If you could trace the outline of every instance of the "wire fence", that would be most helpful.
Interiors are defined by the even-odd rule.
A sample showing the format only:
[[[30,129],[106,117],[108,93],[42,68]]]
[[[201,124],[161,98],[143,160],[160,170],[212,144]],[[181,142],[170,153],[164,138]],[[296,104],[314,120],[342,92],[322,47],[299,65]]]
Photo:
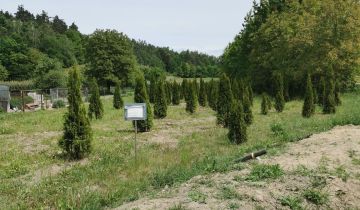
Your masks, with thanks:
[[[60,101],[65,107],[68,103],[67,96],[68,92],[67,88],[42,89],[24,90],[10,90],[5,86],[0,86],[0,111],[7,112],[13,112],[24,111],[22,112],[30,111],[34,111],[43,109],[50,109],[54,108]],[[82,89],[82,98],[85,103],[88,99],[88,89]]]

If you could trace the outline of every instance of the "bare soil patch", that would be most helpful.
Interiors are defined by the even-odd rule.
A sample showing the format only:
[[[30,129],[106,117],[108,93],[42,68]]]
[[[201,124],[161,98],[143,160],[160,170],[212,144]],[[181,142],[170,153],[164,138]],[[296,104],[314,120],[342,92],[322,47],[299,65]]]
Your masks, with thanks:
[[[283,153],[275,156],[266,156],[261,159],[246,163],[243,170],[236,170],[222,174],[218,173],[195,177],[180,186],[172,188],[165,188],[154,196],[142,198],[136,201],[124,204],[116,209],[168,209],[179,204],[186,209],[290,209],[290,204],[294,210],[296,206],[307,209],[360,209],[360,126],[350,126],[335,127],[335,128],[327,132],[313,135],[308,138],[295,143],[289,143]],[[278,179],[267,179],[259,181],[253,181],[246,179],[255,164],[279,164],[285,174]],[[308,191],[317,192],[309,195]]]

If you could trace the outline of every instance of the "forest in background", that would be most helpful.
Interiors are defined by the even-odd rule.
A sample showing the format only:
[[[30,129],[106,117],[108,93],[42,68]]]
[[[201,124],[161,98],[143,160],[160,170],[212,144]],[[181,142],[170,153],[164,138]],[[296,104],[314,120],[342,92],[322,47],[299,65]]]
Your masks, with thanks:
[[[59,16],[51,17],[44,11],[40,14],[33,14],[20,5],[15,15],[5,11],[0,11],[0,81],[16,81],[31,80],[35,81],[35,87],[45,89],[55,87],[62,87],[66,85],[66,69],[78,65],[88,77],[96,77],[102,86],[113,85],[117,82],[122,81],[124,86],[133,85],[133,75],[140,71],[162,73],[166,73],[182,77],[213,77],[218,75],[218,61],[216,57],[197,52],[189,51],[177,52],[166,47],[158,47],[145,42],[131,39],[124,34],[113,30],[96,30],[93,34],[87,35],[83,34],[78,30],[78,26],[73,22],[69,27]],[[106,46],[110,48],[105,50]]]
[[[253,7],[246,17],[241,31],[227,47],[221,58],[221,66],[230,77],[245,78],[251,82],[255,92],[274,92],[275,85],[274,78],[280,73],[284,78],[284,93],[286,97],[292,98],[304,95],[307,74],[311,75],[315,88],[319,91],[321,87],[321,80],[334,71],[335,75],[343,90],[353,88],[355,84],[355,75],[359,74],[360,56],[360,5],[358,0],[263,0],[258,3],[254,1]]]

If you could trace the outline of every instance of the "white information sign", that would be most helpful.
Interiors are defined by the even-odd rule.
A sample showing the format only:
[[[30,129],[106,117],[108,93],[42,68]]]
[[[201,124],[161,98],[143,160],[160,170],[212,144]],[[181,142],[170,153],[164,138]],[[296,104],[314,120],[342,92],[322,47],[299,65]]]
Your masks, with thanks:
[[[145,120],[147,116],[146,115],[146,104],[144,103],[138,103],[136,104],[129,104],[125,105],[125,120]]]

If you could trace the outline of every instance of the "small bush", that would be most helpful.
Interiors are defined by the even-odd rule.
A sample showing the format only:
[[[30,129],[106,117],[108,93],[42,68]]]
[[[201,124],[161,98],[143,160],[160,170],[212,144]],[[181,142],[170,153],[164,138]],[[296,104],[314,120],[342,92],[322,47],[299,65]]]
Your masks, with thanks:
[[[201,203],[205,204],[206,202],[206,200],[207,196],[199,191],[197,190],[193,191],[190,191],[188,195],[189,198],[193,201],[199,203]]]
[[[299,210],[303,209],[301,205],[302,200],[300,198],[296,197],[287,196],[280,199],[280,201],[281,205],[286,206],[287,206],[292,210]]]
[[[327,194],[315,189],[308,189],[304,191],[303,196],[309,201],[317,205],[322,205],[326,203],[329,199]]]
[[[258,181],[266,179],[275,179],[283,175],[284,173],[283,171],[278,164],[274,165],[258,164],[260,165],[255,165],[252,169],[252,170],[246,179],[247,180],[254,181]]]
[[[52,103],[52,108],[58,109],[59,108],[64,108],[65,106],[65,104],[63,100],[56,100],[58,101],[54,101],[53,105]]]
[[[12,97],[10,101],[10,108],[12,109],[16,107],[20,109],[22,106],[22,98],[20,97]],[[24,104],[32,103],[34,102],[33,98],[32,98],[29,96],[24,96]]]
[[[240,199],[241,197],[234,188],[226,186],[225,186],[221,188],[221,191],[219,195],[221,199]]]

